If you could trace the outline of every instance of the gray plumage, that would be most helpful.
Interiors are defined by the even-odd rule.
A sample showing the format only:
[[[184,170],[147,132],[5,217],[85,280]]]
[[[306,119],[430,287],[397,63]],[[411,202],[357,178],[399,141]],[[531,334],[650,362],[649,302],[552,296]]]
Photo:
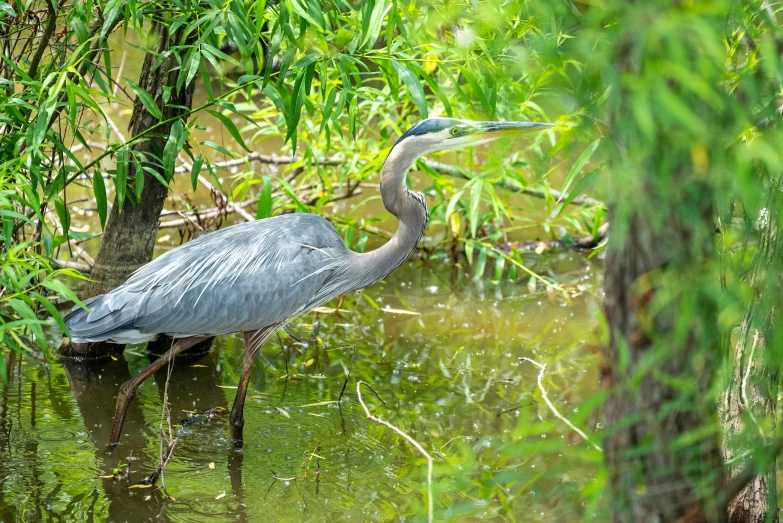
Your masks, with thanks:
[[[349,250],[333,226],[321,216],[306,214],[290,214],[232,226],[203,236],[165,254],[139,269],[121,287],[85,302],[91,311],[76,308],[64,319],[74,342],[110,341],[117,343],[138,343],[152,340],[163,334],[177,338],[220,335],[241,331],[250,331],[284,323],[338,296],[367,286],[384,278],[406,260],[422,236],[428,219],[424,195],[406,190],[406,173],[418,157],[426,153],[489,141],[509,131],[542,129],[547,124],[473,122],[436,118],[423,121],[404,134],[391,150],[382,170],[381,193],[385,208],[399,219],[398,230],[388,243],[372,252],[360,254]]]

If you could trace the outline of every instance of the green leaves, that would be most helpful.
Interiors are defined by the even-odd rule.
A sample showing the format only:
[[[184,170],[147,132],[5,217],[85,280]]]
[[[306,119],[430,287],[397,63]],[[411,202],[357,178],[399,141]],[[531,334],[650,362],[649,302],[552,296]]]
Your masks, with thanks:
[[[258,203],[255,219],[262,219],[271,216],[272,204],[272,193],[271,180],[269,176],[262,176],[262,188]]]
[[[117,160],[116,175],[114,180],[115,190],[119,206],[120,212],[125,200],[129,166],[129,152],[127,146],[122,146],[117,153]]]
[[[106,228],[106,212],[108,208],[106,204],[106,185],[103,181],[103,175],[100,170],[96,169],[92,176],[92,191],[95,196],[95,205],[98,209],[98,216],[101,221],[101,229]]]
[[[163,172],[163,176],[166,181],[172,180],[174,167],[175,162],[180,151],[183,147],[188,135],[185,131],[184,125],[181,120],[177,120],[172,125],[169,136],[164,147],[162,162]]]
[[[566,195],[571,184],[590,159],[600,143],[600,139],[597,139],[588,146],[570,168],[562,189],[562,194]]]
[[[126,78],[123,78],[127,84],[136,95],[143,105],[152,116],[158,119],[162,119],[163,114],[151,95],[143,88],[134,82]]]
[[[580,195],[585,189],[591,186],[597,177],[601,170],[601,168],[599,167],[587,173],[577,182],[562,203],[558,215],[559,217],[576,197]]]
[[[104,19],[100,34],[101,38],[105,38],[113,26],[118,17],[120,16],[123,3],[123,0],[108,0],[104,7],[103,19]]]
[[[229,132],[236,142],[244,149],[248,152],[253,152],[246,146],[245,142],[240,133],[231,119],[227,116],[223,114],[216,111],[208,110],[207,112],[217,118]]]
[[[393,67],[397,72],[399,77],[408,88],[411,97],[418,108],[421,118],[424,119],[428,117],[428,111],[426,98],[421,84],[417,76],[412,73],[408,68],[396,60],[392,60]]]
[[[191,180],[193,191],[197,191],[198,179],[204,160],[202,155],[198,155],[194,160],[191,169]]]
[[[61,225],[63,230],[64,234],[68,235],[67,234],[70,229],[70,213],[67,206],[63,200],[59,197],[55,197],[54,200],[56,211]]]
[[[471,236],[475,237],[478,225],[479,225],[479,209],[483,187],[483,181],[479,179],[473,180],[470,196],[470,204],[468,217]]]
[[[39,317],[39,310],[42,306],[57,322],[61,328],[65,328],[59,313],[48,297],[43,296],[45,288],[55,298],[79,301],[71,290],[56,278],[62,276],[71,278],[84,279],[74,270],[54,270],[47,260],[47,256],[38,254],[31,248],[32,242],[19,242],[10,245],[0,260],[0,286],[4,291],[0,296],[0,310],[4,310],[0,317],[0,346],[9,348],[23,354],[32,350],[31,342],[32,338],[44,354],[48,353],[49,347],[43,327],[47,321],[45,316]],[[70,218],[66,215],[68,209],[59,197],[53,202],[62,221],[67,223]],[[7,191],[0,191],[0,210],[5,206]],[[0,351],[0,362],[3,355]],[[5,378],[0,372],[0,377]]]
[[[295,81],[290,101],[288,105],[286,143],[291,139],[293,149],[296,150],[296,134],[297,128],[305,100],[309,93],[312,79],[315,69],[315,63],[313,62],[300,71]]]
[[[361,2],[362,6],[362,25],[361,42],[360,47],[370,49],[374,46],[380,33],[383,19],[385,15],[391,7],[391,3],[387,4],[385,0],[365,0]]]
[[[189,85],[195,76],[199,69],[201,58],[201,53],[199,47],[192,47],[185,56],[183,68],[179,76],[184,78],[180,87]]]

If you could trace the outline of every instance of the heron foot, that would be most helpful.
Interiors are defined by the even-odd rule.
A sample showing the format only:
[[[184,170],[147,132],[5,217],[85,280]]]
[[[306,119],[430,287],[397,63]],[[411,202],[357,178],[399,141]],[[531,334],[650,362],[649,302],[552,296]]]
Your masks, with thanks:
[[[121,431],[128,408],[135,395],[136,389],[147,379],[163,366],[169,363],[176,355],[198,343],[208,338],[206,337],[194,337],[190,338],[182,338],[175,341],[171,349],[152,363],[136,377],[124,383],[120,388],[117,399],[115,414],[110,440],[109,447],[115,447],[119,441]]]

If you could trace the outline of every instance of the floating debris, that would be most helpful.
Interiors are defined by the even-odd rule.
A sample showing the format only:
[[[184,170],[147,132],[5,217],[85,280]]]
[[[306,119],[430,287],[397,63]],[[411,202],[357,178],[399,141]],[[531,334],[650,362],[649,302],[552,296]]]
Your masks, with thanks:
[[[189,412],[188,417],[180,421],[180,425],[186,426],[203,423],[209,421],[211,421],[220,417],[226,412],[226,409],[222,407],[214,407],[200,412]]]

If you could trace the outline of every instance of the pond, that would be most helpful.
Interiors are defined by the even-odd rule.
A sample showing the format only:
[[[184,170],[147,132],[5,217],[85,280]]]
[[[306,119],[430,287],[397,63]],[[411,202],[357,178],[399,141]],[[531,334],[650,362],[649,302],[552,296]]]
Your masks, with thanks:
[[[9,356],[7,386],[0,385],[0,521],[58,520],[101,521],[373,521],[426,519],[426,460],[396,433],[367,419],[355,393],[358,379],[368,382],[385,402],[383,406],[366,387],[362,397],[372,413],[407,433],[435,456],[433,483],[436,519],[547,521],[580,518],[594,507],[581,495],[600,471],[600,455],[553,416],[537,387],[538,369],[520,356],[548,365],[543,383],[557,409],[589,433],[597,425],[585,403],[597,390],[596,311],[599,306],[601,261],[576,252],[564,251],[526,258],[530,267],[559,281],[568,292],[549,295],[520,282],[475,280],[458,268],[439,261],[410,261],[384,281],[349,297],[338,312],[323,309],[303,317],[291,330],[266,344],[253,372],[245,413],[245,447],[236,449],[230,439],[227,411],[233,400],[243,348],[240,336],[220,337],[203,359],[176,361],[167,390],[176,449],[163,477],[171,499],[155,488],[140,488],[139,484],[158,464],[163,402],[167,373],[165,368],[141,386],[126,419],[119,447],[107,449],[118,386],[150,363],[143,346],[129,346],[121,358],[90,366]],[[53,326],[51,345],[59,344],[59,332]]]

